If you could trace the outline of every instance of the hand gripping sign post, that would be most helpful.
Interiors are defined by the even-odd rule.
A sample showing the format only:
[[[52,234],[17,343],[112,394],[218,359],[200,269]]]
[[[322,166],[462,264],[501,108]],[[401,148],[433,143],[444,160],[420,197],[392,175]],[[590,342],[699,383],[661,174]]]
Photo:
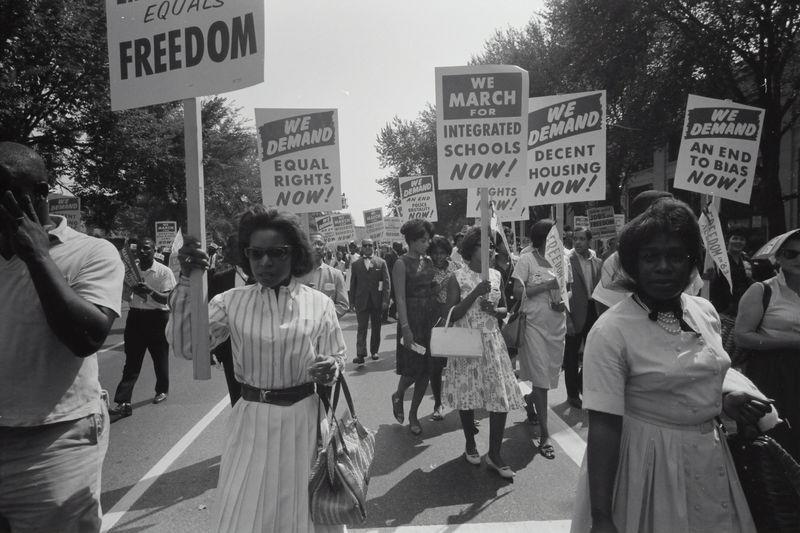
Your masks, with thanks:
[[[258,138],[258,148],[263,199],[264,203],[280,210],[295,213],[306,213],[318,211],[332,211],[342,209],[341,183],[339,163],[339,138],[337,114],[336,109],[255,109]]]
[[[459,189],[484,188],[481,194],[481,240],[482,280],[488,280],[489,196],[486,187],[521,186],[526,178],[526,147],[528,104],[528,73],[519,67],[507,65],[479,65],[466,67],[437,67],[435,71],[437,100],[437,161],[439,189]]]
[[[529,102],[527,151],[528,173],[525,190],[528,194],[528,205],[561,204],[582,201],[605,200],[606,190],[606,95],[605,90],[580,93],[533,98]]]
[[[408,220],[419,218],[425,219],[431,222],[437,222],[438,216],[433,176],[410,176],[398,178],[400,193],[403,219]]]
[[[689,95],[681,144],[675,174],[674,187],[749,204],[751,195],[765,110],[728,101]]]
[[[262,83],[264,70],[264,2],[257,0],[186,2],[175,0],[165,0],[161,2],[127,2],[120,0],[106,0],[108,52],[112,110],[122,110],[183,99],[187,192],[188,231],[200,239],[200,246],[205,250],[204,192],[202,168],[202,133],[198,97],[235,90]],[[191,315],[194,375],[195,379],[210,379],[206,276],[200,271],[194,271],[190,279],[192,298]]]

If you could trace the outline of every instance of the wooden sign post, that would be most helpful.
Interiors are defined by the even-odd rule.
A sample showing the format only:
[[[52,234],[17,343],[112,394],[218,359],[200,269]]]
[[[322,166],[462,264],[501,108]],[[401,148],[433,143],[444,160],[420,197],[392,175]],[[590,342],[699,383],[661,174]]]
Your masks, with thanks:
[[[198,98],[183,99],[184,119],[185,156],[187,203],[187,217],[189,234],[199,238],[201,249],[206,250],[205,226],[204,181],[202,162],[202,141],[201,108]],[[200,270],[193,270],[190,280],[191,298],[191,323],[193,354],[193,377],[198,380],[210,380],[210,354],[208,334],[207,283],[205,273]]]

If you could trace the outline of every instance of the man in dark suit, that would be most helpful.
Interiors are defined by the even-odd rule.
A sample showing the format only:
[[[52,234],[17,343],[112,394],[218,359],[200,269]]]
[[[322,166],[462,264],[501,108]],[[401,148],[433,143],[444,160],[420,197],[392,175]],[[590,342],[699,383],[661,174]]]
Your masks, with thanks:
[[[601,276],[602,261],[589,247],[592,237],[590,230],[583,228],[578,228],[573,233],[573,250],[570,254],[570,263],[573,279],[567,324],[567,334],[565,340],[565,348],[563,366],[569,405],[578,409],[582,408],[582,402],[580,398],[582,387],[582,378],[580,370],[581,355],[579,351],[597,317],[595,305],[591,295]]]
[[[367,353],[366,340],[367,330],[371,321],[370,355],[373,360],[377,360],[380,343],[380,334],[383,311],[389,308],[390,282],[389,272],[386,262],[374,254],[374,244],[372,239],[363,239],[362,244],[362,255],[351,265],[352,271],[350,279],[350,299],[356,311],[358,325],[356,349],[357,354],[353,362],[358,365],[364,365]]]

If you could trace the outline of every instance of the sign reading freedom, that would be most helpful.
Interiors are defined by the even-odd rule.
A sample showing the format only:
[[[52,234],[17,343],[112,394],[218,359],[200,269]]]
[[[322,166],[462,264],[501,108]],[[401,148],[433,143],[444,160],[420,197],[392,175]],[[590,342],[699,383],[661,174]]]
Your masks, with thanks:
[[[107,36],[112,110],[121,110],[232,91],[262,83],[264,76],[264,2],[256,0],[165,0],[157,2],[106,0]]]

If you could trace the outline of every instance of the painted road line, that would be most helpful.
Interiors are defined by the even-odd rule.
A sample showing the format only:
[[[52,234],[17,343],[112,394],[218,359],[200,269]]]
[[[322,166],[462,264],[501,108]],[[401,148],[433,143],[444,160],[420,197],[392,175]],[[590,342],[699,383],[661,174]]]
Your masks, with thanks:
[[[550,436],[565,452],[576,465],[581,466],[586,447],[586,443],[561,417],[548,407],[548,423],[550,431]],[[524,395],[530,394],[531,390],[527,383],[519,382],[519,388]]]
[[[109,347],[98,350],[97,354],[104,353],[110,351],[111,351],[124,345],[124,341],[123,341]]]
[[[571,520],[552,520],[550,521],[531,521],[488,523],[475,523],[442,525],[408,526],[358,529],[348,528],[349,533],[488,533],[527,533],[532,531],[538,533],[568,533],[570,530]]]
[[[108,532],[138,500],[191,444],[203,431],[230,403],[227,393],[214,407],[183,436],[124,496],[104,515],[102,524],[101,533]]]

